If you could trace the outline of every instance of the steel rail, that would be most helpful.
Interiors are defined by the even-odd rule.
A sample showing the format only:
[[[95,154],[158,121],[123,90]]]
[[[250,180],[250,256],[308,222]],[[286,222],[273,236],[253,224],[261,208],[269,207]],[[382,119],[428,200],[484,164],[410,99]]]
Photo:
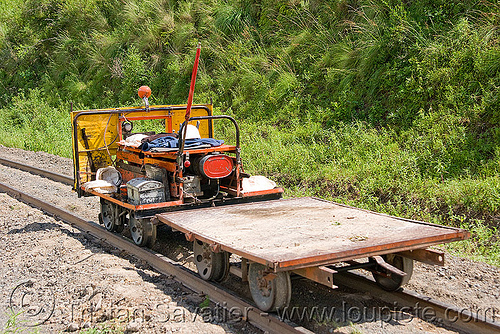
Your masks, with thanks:
[[[343,273],[334,276],[334,284],[340,285],[354,289],[358,291],[368,292],[373,297],[392,304],[396,304],[399,309],[404,308],[415,311],[417,317],[421,318],[425,321],[429,321],[431,317],[436,322],[441,324],[445,327],[468,333],[480,333],[484,334],[491,333],[500,333],[500,323],[486,318],[485,314],[475,313],[468,309],[459,307],[441,302],[430,297],[408,290],[402,290],[389,293],[381,288],[373,281],[361,275],[350,273]],[[495,317],[500,319],[500,314]]]
[[[397,303],[399,308],[404,307],[413,309],[417,306],[421,310],[427,309],[432,310],[435,321],[449,328],[465,332],[500,333],[500,322],[496,322],[469,310],[444,303],[427,296],[408,290],[404,290],[388,293],[367,277],[351,273],[339,273],[334,276],[334,284],[344,286],[359,291],[367,292],[373,297],[392,304]],[[160,272],[175,276],[188,287],[197,292],[201,291],[208,294],[215,300],[229,300],[228,295],[232,298],[237,298],[216,284],[210,284],[211,288],[198,290],[192,287],[200,286],[208,283],[195,276],[187,269],[162,255],[133,245],[125,238],[109,232],[93,222],[88,222],[64,210],[51,205],[4,184],[0,183],[0,192],[8,193],[28,203],[45,210],[55,216],[74,224],[81,230],[107,242],[118,249],[136,249],[139,255],[132,254],[137,257],[145,260]],[[20,163],[0,158],[0,163],[10,167],[16,168],[37,174],[63,183],[72,185],[74,180],[70,177],[46,171]],[[261,328],[258,324],[262,313],[257,310],[248,314],[248,321],[257,327]],[[292,327],[295,333],[305,333],[310,332],[302,327]],[[272,332],[276,331],[285,333],[282,329],[272,324],[270,329],[263,329]],[[240,307],[253,307],[249,304],[240,301]],[[265,316],[268,321],[277,321],[275,317]],[[189,275],[184,283],[183,279],[185,275]],[[423,314],[415,314],[421,317]],[[110,239],[105,238],[101,236],[109,237]]]
[[[73,178],[65,175],[41,169],[27,165],[22,163],[9,160],[0,157],[0,164],[13,168],[14,168],[35,174],[67,185],[73,186],[74,182]]]
[[[242,300],[219,285],[205,281],[198,277],[192,272],[178,263],[162,255],[147,249],[136,246],[122,236],[109,232],[97,224],[74,215],[66,210],[59,208],[10,186],[0,182],[0,192],[6,193],[15,198],[40,209],[54,217],[62,220],[76,227],[82,231],[118,249],[123,250],[137,258],[145,261],[160,273],[173,276],[181,283],[195,292],[205,294],[209,296],[211,300],[223,305],[228,310],[234,309],[239,310],[246,316],[243,320],[248,322],[264,331],[271,333],[288,333],[292,334],[303,333],[313,333],[302,327],[296,326],[281,321],[276,317],[270,314],[262,312],[257,308]]]

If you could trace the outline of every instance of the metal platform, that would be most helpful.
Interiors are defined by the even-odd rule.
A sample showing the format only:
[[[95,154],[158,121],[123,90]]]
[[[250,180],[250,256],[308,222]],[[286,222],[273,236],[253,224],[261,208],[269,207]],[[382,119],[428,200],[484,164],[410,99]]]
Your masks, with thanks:
[[[157,215],[158,220],[185,234],[188,240],[198,239],[211,245],[214,251],[224,250],[265,265],[276,271],[283,271],[329,264],[371,256],[425,248],[430,246],[468,238],[470,233],[461,229],[394,217],[313,198],[308,197],[282,200],[267,201],[164,213]]]

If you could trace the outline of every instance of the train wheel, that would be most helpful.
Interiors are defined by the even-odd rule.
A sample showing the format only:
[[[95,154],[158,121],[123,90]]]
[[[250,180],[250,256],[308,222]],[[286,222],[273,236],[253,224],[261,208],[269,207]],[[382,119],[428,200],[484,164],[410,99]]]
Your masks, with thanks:
[[[129,219],[129,227],[131,234],[133,240],[136,245],[141,246],[151,246],[155,243],[156,239],[156,226],[152,223],[150,219],[143,218],[137,219],[133,213],[131,213]]]
[[[116,213],[116,209],[114,204],[101,198],[100,201],[101,211],[99,215],[99,220],[102,225],[109,231],[114,231],[115,229],[117,216]]]
[[[258,308],[264,311],[274,311],[288,306],[291,298],[291,282],[289,272],[267,273],[264,265],[252,262],[249,266],[248,275],[249,286],[252,297]]]
[[[101,211],[99,215],[99,221],[108,231],[120,233],[122,232],[124,228],[123,221],[120,217],[120,207],[112,203],[101,198],[100,203],[101,207]]]
[[[210,248],[209,245],[198,240],[195,240],[193,245],[194,259],[198,272],[202,279],[220,282],[226,278],[229,272],[229,253],[222,251],[218,253],[213,252]]]
[[[388,275],[380,274],[373,271],[373,276],[378,285],[387,291],[394,291],[398,289],[409,281],[412,275],[413,271],[413,260],[399,255],[392,254],[388,254],[383,256],[384,260],[388,263],[397,268],[405,272],[407,275],[403,277],[394,274]]]

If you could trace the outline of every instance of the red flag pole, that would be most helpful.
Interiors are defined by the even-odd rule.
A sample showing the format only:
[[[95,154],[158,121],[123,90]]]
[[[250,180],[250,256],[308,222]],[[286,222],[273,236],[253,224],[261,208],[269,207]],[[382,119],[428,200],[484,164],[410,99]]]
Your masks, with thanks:
[[[196,55],[192,74],[187,106],[186,110],[185,119],[184,125],[181,132],[179,134],[180,139],[179,143],[178,162],[179,167],[182,169],[183,161],[183,153],[188,122],[191,113],[191,109],[194,91],[199,60],[201,49],[201,43],[199,43],[197,47]]]
[[[191,81],[188,99],[187,107],[185,117],[186,122],[185,124],[187,127],[187,122],[190,117],[192,103],[195,85],[198,67],[199,60],[201,49],[201,43],[199,43],[197,47],[196,55],[192,73]]]

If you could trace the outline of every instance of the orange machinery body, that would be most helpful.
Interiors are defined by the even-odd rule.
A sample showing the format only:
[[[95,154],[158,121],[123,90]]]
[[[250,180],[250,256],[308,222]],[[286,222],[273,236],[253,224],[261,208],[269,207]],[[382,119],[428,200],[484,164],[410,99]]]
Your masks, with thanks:
[[[280,188],[248,192],[242,191],[242,179],[250,176],[243,172],[240,154],[239,131],[236,121],[228,116],[212,116],[212,105],[193,105],[188,125],[198,125],[201,138],[214,138],[213,131],[214,120],[224,119],[229,120],[234,124],[236,131],[236,144],[213,147],[174,149],[164,152],[152,152],[124,145],[123,140],[126,136],[124,124],[140,121],[159,120],[164,121],[166,133],[178,133],[180,125],[184,122],[186,105],[151,106],[150,108],[122,108],[78,111],[72,112],[73,150],[75,189],[79,195],[95,195],[144,217],[150,217],[158,213],[196,206],[205,206],[212,205],[216,202],[229,204],[235,202],[280,198],[284,189]],[[127,201],[127,182],[136,178],[146,178],[145,170],[148,165],[166,171],[165,189],[169,195],[166,201],[159,203],[133,205]],[[122,181],[116,193],[105,194],[90,190],[84,190],[83,186],[86,182],[95,180],[97,169],[114,165],[120,173]],[[192,195],[185,191],[187,179],[191,176],[198,177],[202,182],[209,182],[211,187],[216,189],[203,196]]]

